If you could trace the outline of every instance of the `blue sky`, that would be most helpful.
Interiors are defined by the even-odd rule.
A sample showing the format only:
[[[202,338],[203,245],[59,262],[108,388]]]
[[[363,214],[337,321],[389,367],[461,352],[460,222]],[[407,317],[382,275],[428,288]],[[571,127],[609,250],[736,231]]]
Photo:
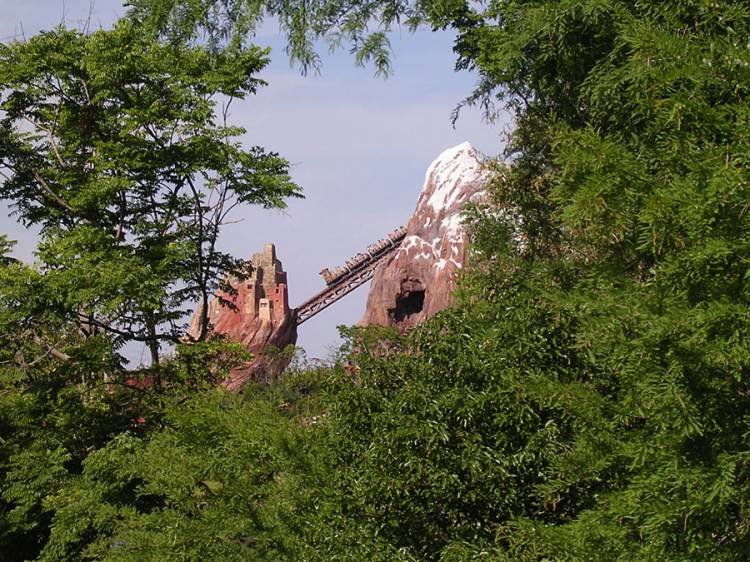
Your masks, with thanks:
[[[450,122],[450,112],[475,86],[476,75],[453,72],[452,34],[444,32],[397,32],[392,35],[394,75],[386,79],[374,77],[373,69],[356,68],[352,57],[344,50],[324,57],[321,75],[301,76],[299,70],[291,67],[284,51],[284,41],[272,23],[264,26],[254,42],[271,48],[271,63],[260,75],[270,84],[250,99],[232,105],[230,121],[249,130],[242,141],[279,152],[291,162],[293,179],[303,187],[307,199],[292,202],[285,212],[246,208],[233,217],[242,221],[228,226],[221,237],[222,248],[244,258],[262,249],[264,242],[273,242],[288,274],[291,305],[297,305],[325,286],[317,274],[320,269],[338,265],[407,220],[413,210],[429,163],[443,150],[467,140],[488,156],[501,153],[510,120],[492,126],[484,123],[478,110],[464,110],[454,129]],[[90,0],[0,0],[0,42],[51,28],[64,20],[69,27],[81,27],[89,17]],[[298,343],[313,357],[325,357],[338,340],[336,325],[357,323],[364,311],[367,289],[363,287],[301,326]],[[0,207],[0,230],[19,241],[16,256],[31,260],[35,238],[7,216],[6,207]],[[97,0],[91,9],[91,28],[108,27],[124,10],[119,0]]]

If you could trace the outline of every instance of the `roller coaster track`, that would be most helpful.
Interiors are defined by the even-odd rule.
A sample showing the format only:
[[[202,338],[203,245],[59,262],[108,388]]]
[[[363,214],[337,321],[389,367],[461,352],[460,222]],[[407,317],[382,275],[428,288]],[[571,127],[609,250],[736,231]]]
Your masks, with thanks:
[[[297,322],[298,326],[333,304],[368,281],[372,279],[375,269],[398,249],[405,236],[405,228],[400,228],[393,232],[383,244],[374,250],[368,248],[367,254],[358,254],[358,257],[348,261],[347,265],[336,269],[334,273],[341,271],[324,289],[297,307]],[[351,262],[357,262],[350,266]]]

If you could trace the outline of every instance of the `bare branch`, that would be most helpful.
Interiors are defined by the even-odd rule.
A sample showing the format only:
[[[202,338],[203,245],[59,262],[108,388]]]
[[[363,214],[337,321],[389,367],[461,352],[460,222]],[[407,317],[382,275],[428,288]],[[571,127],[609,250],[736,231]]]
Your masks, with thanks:
[[[90,0],[88,14],[83,30],[87,36],[90,32],[90,28],[95,6],[95,0]]]
[[[64,167],[65,165],[60,153],[58,145],[54,138],[53,131],[52,129],[48,129],[39,124],[28,117],[23,117],[27,122],[38,129],[46,133],[49,140],[53,149],[53,151],[60,165]]]
[[[110,324],[97,320],[92,316],[79,312],[78,315],[79,319],[103,329],[106,332],[120,336],[129,340],[143,342],[166,341],[175,341],[175,338],[166,334],[154,334],[150,336],[141,336],[112,327]]]
[[[36,170],[32,170],[32,174],[47,195],[52,199],[59,205],[71,213],[75,214],[75,210],[63,199],[56,194],[50,187],[49,185],[41,176]]]
[[[86,100],[88,104],[91,104],[91,100],[90,96],[86,82],[82,79],[80,79],[80,81],[83,87],[85,96],[86,96]]]
[[[33,339],[35,344],[48,348],[48,353],[54,357],[62,361],[66,362],[70,362],[71,358],[70,356],[45,342],[40,338],[34,334]],[[35,363],[38,359],[34,361]]]

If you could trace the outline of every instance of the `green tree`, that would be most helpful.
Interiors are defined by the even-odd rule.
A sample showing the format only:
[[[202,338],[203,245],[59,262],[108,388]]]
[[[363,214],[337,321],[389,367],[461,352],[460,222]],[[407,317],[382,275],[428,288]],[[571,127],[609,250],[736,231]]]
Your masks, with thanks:
[[[164,426],[138,441],[126,434],[88,458],[81,477],[70,478],[71,450],[102,442],[70,421],[93,418],[89,400],[71,401],[62,393],[65,416],[45,405],[56,432],[40,432],[1,449],[5,467],[3,522],[14,536],[46,542],[46,533],[22,527],[57,521],[48,556],[106,556],[104,548],[137,549],[139,539],[162,554],[172,522],[182,520],[195,535],[172,534],[186,556],[238,556],[248,534],[291,559],[450,560],[744,560],[750,547],[749,477],[750,366],[748,293],[750,253],[748,88],[750,9],[737,1],[500,1],[484,5],[463,2],[266,4],[291,33],[292,56],[312,65],[309,39],[351,40],[364,55],[384,45],[382,31],[400,20],[455,29],[458,66],[478,70],[483,81],[468,101],[509,104],[517,116],[508,165],[497,164],[492,205],[474,212],[475,269],[465,277],[456,306],[405,338],[369,342],[369,334],[354,334],[351,364],[334,370],[323,391],[324,411],[304,423],[304,439],[293,447],[306,453],[292,475],[275,472],[276,488],[248,458],[260,452],[272,467],[288,466],[274,439],[237,429],[241,439],[267,439],[250,449],[219,431],[215,442],[204,437],[211,429],[181,417],[180,410],[167,406]],[[231,48],[216,56],[231,58],[266,6],[240,1],[139,0],[134,15],[179,39],[194,38],[196,29],[207,26],[216,46],[226,39]],[[19,351],[18,340],[2,349],[4,362],[59,366],[69,356],[108,342],[76,333],[78,299],[73,317],[48,316],[47,331],[30,332]],[[44,295],[45,275],[11,263],[2,270],[15,280],[5,294],[7,326],[19,326],[19,316],[43,319],[45,299],[24,299],[24,294]],[[283,506],[284,520],[272,519],[251,530],[233,515],[259,516],[257,510],[233,507],[235,499],[252,488],[265,506]],[[6,412],[27,411],[27,429],[35,417],[36,397],[0,393]],[[126,469],[131,459],[189,459],[163,479],[147,465]],[[226,485],[234,462],[245,463],[241,489]],[[74,515],[84,506],[102,506],[77,529]],[[208,544],[224,515],[230,522],[220,541]],[[220,429],[228,426],[223,414],[202,413]],[[101,373],[103,353],[96,351],[75,357],[94,357]],[[16,418],[10,415],[2,421],[10,436]],[[189,401],[196,412],[216,407]],[[64,370],[45,368],[46,381]],[[14,366],[12,376],[30,372]],[[382,27],[368,36],[369,24]]]
[[[199,300],[202,340],[208,327],[207,300],[227,272],[241,273],[244,263],[217,249],[216,242],[221,227],[235,206],[246,203],[283,208],[285,198],[301,195],[289,178],[285,160],[258,147],[246,151],[234,139],[245,131],[226,122],[231,101],[253,93],[263,82],[253,76],[268,62],[258,47],[226,54],[210,54],[206,49],[163,46],[147,38],[140,28],[125,20],[112,30],[86,34],[61,29],[35,36],[27,42],[1,46],[0,57],[1,88],[0,161],[5,178],[0,187],[0,197],[9,200],[24,224],[41,227],[40,261],[45,265],[45,279],[65,300],[66,309],[77,316],[82,328],[92,334],[103,329],[117,346],[134,341],[147,344],[154,364],[158,364],[161,344],[175,342],[181,333],[187,304]],[[217,125],[216,102],[223,101],[223,110]]]
[[[379,73],[388,74],[390,67],[388,32],[404,20],[412,30],[425,21],[425,6],[420,2],[384,2],[380,0],[357,2],[334,0],[312,3],[297,0],[285,1],[268,0],[261,2],[242,0],[130,0],[130,16],[146,25],[150,29],[178,44],[206,38],[212,47],[238,47],[254,34],[263,19],[276,19],[288,39],[287,52],[291,60],[299,64],[304,72],[320,69],[320,58],[316,50],[316,42],[323,37],[333,49],[347,44],[355,55],[358,64],[374,63]],[[373,25],[378,29],[370,32]]]
[[[0,551],[4,560],[34,560],[46,546],[54,520],[63,520],[51,498],[76,481],[86,458],[120,434],[135,439],[161,426],[166,406],[186,400],[218,377],[244,354],[238,346],[216,341],[179,344],[186,310],[196,299],[201,306],[203,340],[207,326],[205,310],[207,300],[227,271],[243,275],[246,264],[217,249],[216,239],[231,210],[244,203],[283,208],[286,198],[300,196],[300,189],[289,180],[287,161],[261,148],[243,149],[235,139],[245,130],[227,123],[230,100],[252,94],[264,83],[254,76],[267,63],[266,53],[256,47],[218,55],[205,49],[160,45],[131,22],[122,21],[111,30],[86,34],[61,28],[32,37],[26,42],[0,45],[0,197],[8,201],[22,222],[41,231],[36,265],[30,266],[9,258],[10,243],[0,237],[0,443]],[[149,346],[152,365],[126,371],[121,346],[134,342]],[[163,345],[176,346],[172,355],[163,355]],[[60,533],[76,531],[61,524]],[[91,531],[79,541],[93,540]]]
[[[60,561],[100,560],[124,561],[209,560],[217,561],[292,559],[281,519],[288,506],[284,491],[295,488],[293,452],[299,443],[299,426],[287,422],[278,409],[278,403],[263,396],[260,389],[250,401],[224,392],[210,391],[166,406],[160,429],[150,432],[147,438],[131,433],[123,433],[86,458],[81,474],[48,500],[48,507],[54,514],[51,536],[39,560]]]

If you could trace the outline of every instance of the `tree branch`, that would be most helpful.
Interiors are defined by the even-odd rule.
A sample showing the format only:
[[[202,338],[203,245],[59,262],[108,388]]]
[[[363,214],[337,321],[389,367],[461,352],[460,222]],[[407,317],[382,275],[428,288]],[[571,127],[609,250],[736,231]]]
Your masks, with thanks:
[[[80,312],[78,314],[79,319],[101,328],[107,332],[120,336],[129,340],[147,343],[155,341],[168,341],[173,342],[178,339],[174,337],[166,334],[155,334],[152,336],[141,336],[131,332],[128,332],[114,328],[109,324],[97,320],[91,316],[90,316]]]
[[[71,362],[71,357],[65,353],[52,346],[44,341],[38,336],[34,335],[32,339],[38,345],[48,348],[47,353],[60,360],[66,362]],[[29,366],[32,365],[45,356],[36,359],[29,364]]]
[[[59,205],[71,213],[75,216],[76,214],[75,210],[63,199],[56,194],[50,187],[49,185],[41,176],[36,170],[32,170],[32,174],[45,193]]]

